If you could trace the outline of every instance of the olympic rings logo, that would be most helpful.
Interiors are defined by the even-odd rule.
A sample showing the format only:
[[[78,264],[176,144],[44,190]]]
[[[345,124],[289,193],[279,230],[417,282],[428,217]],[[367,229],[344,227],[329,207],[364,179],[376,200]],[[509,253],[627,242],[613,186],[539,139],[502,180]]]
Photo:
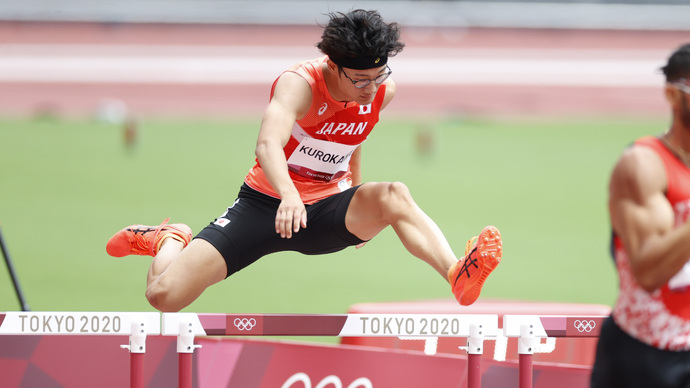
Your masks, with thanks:
[[[573,323],[575,328],[581,333],[584,332],[590,333],[596,326],[596,322],[593,320],[575,320]]]
[[[237,329],[242,331],[246,330],[250,330],[255,326],[257,322],[254,318],[237,318],[234,320],[234,324]]]
[[[305,388],[312,388],[312,383],[310,377],[305,373],[299,372],[289,377],[280,388],[292,388],[295,383],[302,383]],[[330,375],[323,378],[314,388],[324,388],[331,385],[335,388],[343,388],[343,384],[340,378],[334,375]],[[373,383],[367,378],[361,377],[354,380],[353,382],[346,386],[346,388],[373,388]]]

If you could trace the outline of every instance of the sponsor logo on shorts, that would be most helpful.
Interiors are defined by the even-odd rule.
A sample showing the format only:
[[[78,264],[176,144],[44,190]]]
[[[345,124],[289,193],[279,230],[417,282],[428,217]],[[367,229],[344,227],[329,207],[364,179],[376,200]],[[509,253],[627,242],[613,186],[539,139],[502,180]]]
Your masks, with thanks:
[[[231,222],[229,219],[225,218],[218,218],[214,223],[214,224],[219,226],[224,227],[230,223]]]

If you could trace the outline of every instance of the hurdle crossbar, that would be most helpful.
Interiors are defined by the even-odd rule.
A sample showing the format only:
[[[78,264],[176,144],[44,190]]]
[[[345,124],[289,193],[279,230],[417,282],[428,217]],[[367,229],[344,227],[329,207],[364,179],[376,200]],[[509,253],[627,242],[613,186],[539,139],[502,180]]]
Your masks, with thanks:
[[[161,315],[156,312],[31,312],[24,311],[0,313],[0,335],[129,335],[129,344],[120,346],[129,350],[130,354],[130,388],[144,388],[144,354],[146,350],[146,335],[159,335],[161,331]]]
[[[192,388],[192,357],[194,350],[201,346],[193,344],[195,336],[299,336],[386,337],[414,338],[423,337],[464,337],[468,339],[466,349],[468,356],[467,388],[479,388],[481,384],[481,358],[484,340],[502,337],[518,337],[519,369],[519,388],[532,388],[532,355],[543,350],[542,338],[574,337],[598,338],[602,322],[609,316],[593,315],[582,316],[548,315],[504,315],[502,333],[498,328],[498,315],[494,314],[226,314],[134,312],[40,312],[22,311],[0,313],[0,335],[129,335],[129,344],[120,346],[130,350],[130,387],[143,388],[143,359],[147,335],[178,336],[177,348],[179,359],[179,388]]]
[[[470,337],[470,325],[483,326],[485,336],[495,336],[498,331],[498,315],[484,314],[463,315],[459,314],[283,314],[229,314],[163,313],[163,335],[179,335],[180,322],[184,321],[196,336],[214,335],[223,336],[324,336],[357,337],[377,336],[386,337],[396,336],[435,337]]]
[[[293,336],[386,337],[468,337],[468,346],[464,347],[468,353],[468,388],[481,388],[481,356],[483,352],[483,341],[488,338],[495,338],[498,334],[498,316],[494,314],[337,314],[230,314],[164,313],[162,321],[162,335],[178,335],[178,353],[179,361],[178,382],[180,388],[192,388],[191,368],[192,364],[192,353],[197,346],[193,344],[194,336]]]

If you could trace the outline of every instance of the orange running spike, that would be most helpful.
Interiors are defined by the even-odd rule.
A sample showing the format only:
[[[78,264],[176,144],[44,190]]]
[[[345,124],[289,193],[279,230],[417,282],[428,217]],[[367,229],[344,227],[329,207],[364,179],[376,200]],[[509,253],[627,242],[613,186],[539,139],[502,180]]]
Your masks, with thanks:
[[[129,255],[144,255],[155,256],[157,253],[164,238],[171,237],[182,242],[185,246],[191,241],[192,235],[192,230],[186,224],[174,224],[166,225],[170,218],[166,218],[159,226],[131,225],[121,230],[110,238],[106,246],[106,250],[109,255],[115,257],[121,257]]]
[[[485,281],[489,275],[497,266],[501,262],[502,254],[502,242],[500,233],[496,227],[492,226],[487,226],[482,231],[478,237],[476,236],[469,240],[466,246],[465,257],[449,268],[448,277],[451,284],[453,293],[460,304],[465,306],[473,304],[479,296]]]

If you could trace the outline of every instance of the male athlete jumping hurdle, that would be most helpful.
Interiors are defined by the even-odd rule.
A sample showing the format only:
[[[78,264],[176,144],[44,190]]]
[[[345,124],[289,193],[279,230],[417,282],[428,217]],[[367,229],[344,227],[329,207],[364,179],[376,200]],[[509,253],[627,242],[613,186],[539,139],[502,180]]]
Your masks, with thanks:
[[[131,225],[121,230],[107,242],[107,251],[111,256],[146,255],[155,257],[148,272],[146,296],[152,306],[162,311],[178,311],[190,304],[208,287],[224,279],[268,254],[283,251],[296,251],[306,254],[322,254],[335,252],[351,246],[359,248],[388,226],[392,226],[405,248],[413,255],[425,261],[450,282],[453,293],[461,305],[469,305],[475,302],[487,277],[501,261],[502,245],[500,233],[494,226],[486,226],[477,237],[468,241],[464,257],[458,260],[439,228],[416,204],[406,186],[398,182],[361,182],[361,146],[378,122],[379,114],[392,100],[396,90],[388,60],[403,49],[398,23],[384,23],[377,11],[354,10],[347,13],[332,13],[317,46],[325,56],[299,63],[282,73],[273,84],[270,101],[263,115],[256,147],[256,163],[247,174],[236,199],[228,209],[192,239],[192,230],[186,224],[167,224],[167,219],[158,226]]]

